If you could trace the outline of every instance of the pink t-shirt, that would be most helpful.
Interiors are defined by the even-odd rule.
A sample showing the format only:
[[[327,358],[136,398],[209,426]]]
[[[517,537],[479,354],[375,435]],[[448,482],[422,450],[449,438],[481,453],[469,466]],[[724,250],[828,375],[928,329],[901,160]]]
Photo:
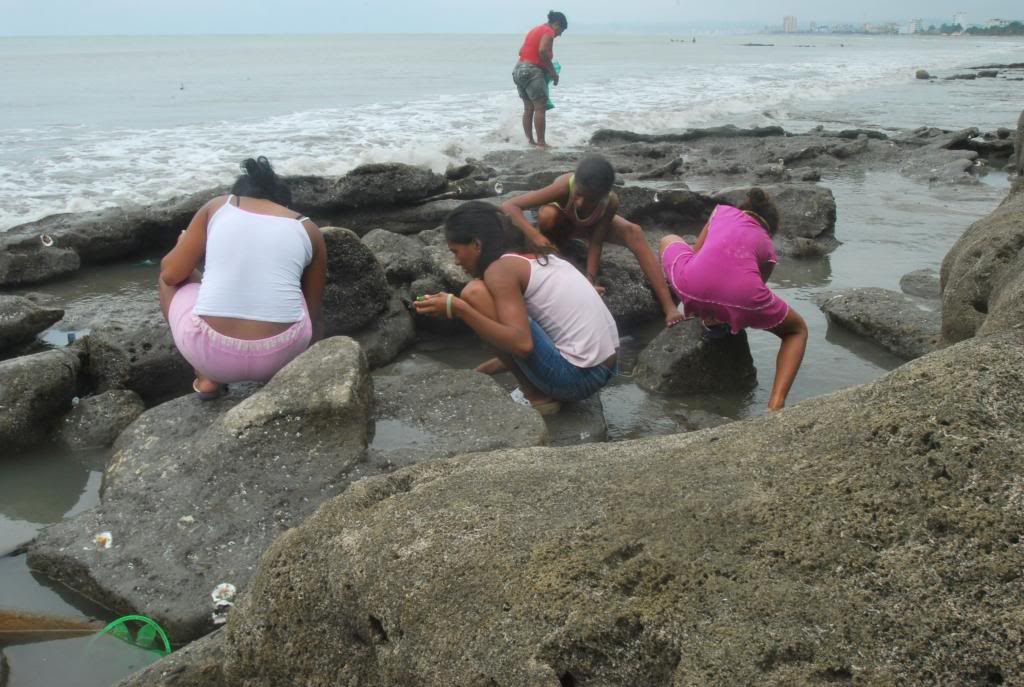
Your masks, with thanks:
[[[682,302],[685,315],[729,323],[734,334],[745,327],[772,329],[780,324],[788,312],[788,306],[767,287],[762,276],[762,267],[777,263],[777,255],[770,236],[758,221],[746,213],[732,206],[718,205],[712,214],[704,244],[697,254],[685,243],[671,244],[662,256],[663,267],[670,284]]]

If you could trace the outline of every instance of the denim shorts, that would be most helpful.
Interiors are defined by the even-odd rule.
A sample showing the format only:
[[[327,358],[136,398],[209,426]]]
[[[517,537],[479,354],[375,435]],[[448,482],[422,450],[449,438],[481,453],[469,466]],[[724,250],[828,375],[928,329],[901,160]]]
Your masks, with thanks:
[[[526,62],[518,62],[515,67],[513,73],[513,79],[521,98],[535,103],[547,101],[548,97],[548,88],[544,70],[540,67],[534,64]]]
[[[514,361],[523,373],[538,390],[556,401],[579,401],[589,397],[606,385],[615,374],[615,370],[600,364],[594,367],[584,368],[572,364],[563,357],[549,336],[534,320],[530,319],[533,349],[527,357],[513,357]]]

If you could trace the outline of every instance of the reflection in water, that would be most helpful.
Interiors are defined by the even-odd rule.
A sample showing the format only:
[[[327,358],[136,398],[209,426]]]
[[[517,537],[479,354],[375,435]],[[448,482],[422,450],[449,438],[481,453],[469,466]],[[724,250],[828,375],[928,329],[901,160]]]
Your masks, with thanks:
[[[803,259],[783,257],[773,271],[769,284],[771,286],[790,287],[821,287],[828,286],[832,279],[831,261],[828,255],[818,258],[807,258]]]
[[[98,639],[91,637],[9,647],[4,650],[10,665],[9,687],[53,687],[57,685],[73,685],[77,687],[107,687],[118,682],[127,675],[142,669],[156,661],[160,657],[158,653],[140,649],[108,635]],[[56,656],[61,656],[60,660],[52,660]]]
[[[72,514],[96,503],[101,476],[72,458],[51,449],[0,460],[0,555],[33,538],[41,527],[61,520],[67,514]]]
[[[903,359],[893,354],[879,344],[871,340],[854,333],[844,327],[828,322],[824,340],[843,348],[859,358],[872,364],[876,365],[884,370],[890,370],[904,363]]]

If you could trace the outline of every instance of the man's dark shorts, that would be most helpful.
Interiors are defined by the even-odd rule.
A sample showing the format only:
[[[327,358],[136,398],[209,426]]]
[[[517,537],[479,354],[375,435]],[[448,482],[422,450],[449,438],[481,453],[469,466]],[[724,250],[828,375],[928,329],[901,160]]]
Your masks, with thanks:
[[[522,99],[534,102],[546,102],[548,98],[548,87],[544,71],[537,65],[527,62],[518,62],[515,67],[513,73],[513,80],[517,87],[519,95]]]

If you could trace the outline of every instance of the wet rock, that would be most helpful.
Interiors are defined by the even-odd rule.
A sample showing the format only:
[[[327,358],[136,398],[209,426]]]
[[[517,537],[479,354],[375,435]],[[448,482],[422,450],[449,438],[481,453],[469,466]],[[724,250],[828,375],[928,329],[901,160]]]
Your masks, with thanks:
[[[425,253],[424,243],[417,238],[406,236],[382,229],[375,229],[362,237],[362,241],[373,253],[380,264],[389,283],[393,285],[407,284],[423,276],[429,272],[431,264]]]
[[[4,448],[4,452],[27,448],[44,440],[48,435],[51,426],[64,411],[71,407],[71,400],[76,395],[81,361],[75,353],[65,350],[51,350],[0,362],[0,443]]]
[[[616,190],[620,200],[620,214],[627,219],[638,224],[646,231],[659,231],[678,234],[691,233],[698,233],[708,218],[715,204],[714,200],[705,195],[685,189],[654,189],[637,186],[627,186]]]
[[[64,313],[63,309],[40,305],[23,296],[0,295],[0,353],[22,344],[33,341],[37,334],[62,318]]]
[[[927,80],[932,78],[928,71],[923,69],[918,69],[915,73],[915,79]]]
[[[818,186],[798,184],[776,184],[760,186],[778,206],[780,217],[780,228],[774,239],[778,251],[786,255],[808,255],[810,252],[803,238],[811,240],[820,245],[820,253],[828,253],[840,244],[835,236],[836,206],[834,197],[830,189]],[[746,200],[749,187],[722,190],[713,196],[716,201],[737,206]]]
[[[40,245],[38,247],[31,242],[19,242],[0,234],[0,286],[11,286],[41,283],[77,271],[80,266],[80,259],[74,251],[57,246],[46,248]]]
[[[386,308],[389,298],[389,292],[384,272],[371,250],[350,230],[337,227],[324,227],[322,231],[327,248],[327,276],[323,299],[325,335],[331,336],[356,332],[374,321]]]
[[[843,327],[874,341],[894,354],[908,360],[922,356],[934,350],[938,346],[941,323],[941,312],[899,292],[878,288],[869,287],[829,291],[818,294],[815,300],[830,322]]]
[[[703,327],[698,319],[683,322],[658,334],[640,354],[634,372],[636,383],[646,390],[683,395],[728,391],[746,391],[756,387],[756,374],[745,331],[713,341],[705,341],[702,337]]]
[[[220,582],[230,582],[244,594],[260,553],[277,535],[305,519],[319,504],[347,487],[347,472],[363,458],[370,430],[371,382],[363,354],[353,340],[341,337],[321,341],[289,364],[261,389],[242,384],[220,399],[203,403],[193,396],[177,399],[145,412],[119,438],[105,473],[101,505],[46,530],[29,549],[29,566],[121,613],[137,612],[155,618],[176,642],[190,641],[213,630],[211,592]],[[98,532],[111,532],[111,547],[104,549],[93,539]]]
[[[456,264],[449,249],[443,232],[438,230],[431,230],[419,233],[418,237],[424,245],[424,254],[428,261],[430,266],[428,274],[423,276],[435,278],[441,282],[446,290],[453,293],[459,293],[471,279],[471,276]],[[432,293],[428,291],[422,293]]]
[[[216,631],[174,652],[119,682],[115,687],[231,687],[224,679],[222,666],[224,661],[224,632]]]
[[[945,80],[974,80],[977,78],[977,74],[969,73],[962,73],[945,77]]]
[[[1014,170],[1018,177],[1024,177],[1024,111],[1023,109],[1019,118],[1014,141],[1015,159]]]
[[[429,370],[400,376],[377,376],[374,383],[376,437],[369,456],[370,462],[402,466],[463,453],[510,447],[525,447],[547,444],[548,436],[544,421],[536,411],[514,403],[506,391],[489,376],[469,370]]]
[[[984,324],[996,302],[1001,300],[1001,296],[1014,290],[1012,285],[1022,273],[1019,266],[1024,249],[1024,185],[1017,183],[1003,202],[992,213],[972,224],[956,242],[943,261],[941,270],[942,292],[942,337],[944,342],[952,343],[974,336]],[[1005,320],[1002,326],[1013,325],[1012,320]],[[1002,307],[1008,307],[1010,303],[1002,302]]]
[[[97,327],[86,338],[89,354],[88,374],[94,388],[100,392],[115,389],[127,389],[138,393],[149,405],[190,392],[195,372],[177,350],[167,324],[160,311],[158,303],[151,301],[138,311],[135,320],[115,320]]]
[[[337,193],[339,204],[348,207],[387,206],[409,204],[438,193],[446,187],[447,181],[444,176],[434,173],[428,169],[399,163],[376,163],[359,166],[338,180]]]
[[[400,234],[416,234],[422,231],[435,228],[441,224],[449,213],[465,201],[457,199],[443,199],[410,206],[375,207],[368,209],[348,209],[331,214],[332,223],[350,228],[358,234],[366,234],[375,230],[381,229]]]
[[[921,682],[956,685],[1007,679],[1024,672],[1024,644],[1019,629],[1020,552],[1014,544],[1024,524],[1018,476],[1024,469],[1024,352],[1021,333],[975,340],[919,359],[874,382],[762,417],[702,432],[592,447],[512,449],[433,462],[359,483],[273,543],[227,628],[224,671],[228,683],[256,687],[289,684],[423,685],[710,685]]]
[[[911,296],[933,300],[941,299],[940,279],[937,271],[930,268],[924,268],[907,273],[900,280],[900,287],[903,292]]]
[[[677,134],[642,134],[626,131],[607,129],[601,129],[594,133],[590,140],[590,144],[595,146],[611,144],[636,142],[647,143],[684,142],[693,141],[705,138],[758,138],[778,136],[785,136],[786,132],[779,126],[757,127],[744,129],[731,125],[688,130]]]
[[[391,295],[387,308],[384,313],[365,328],[352,335],[362,348],[366,356],[369,367],[373,369],[386,365],[392,361],[403,351],[415,343],[416,335],[413,319],[407,307],[397,295]]]
[[[869,144],[869,138],[865,135],[860,135],[857,139],[851,142],[838,144],[829,147],[828,152],[835,157],[841,159],[846,159],[863,153],[868,150]]]
[[[549,444],[553,446],[570,446],[588,443],[599,443],[607,441],[608,430],[604,415],[603,405],[600,394],[595,394],[589,398],[579,402],[563,403],[561,409],[558,413],[544,417],[550,439]]]
[[[57,438],[60,443],[72,450],[84,450],[110,446],[122,431],[130,425],[145,409],[145,405],[140,396],[131,390],[111,390],[98,395],[82,397],[58,424]]]
[[[994,78],[998,76],[999,72],[1000,71],[993,69],[989,70],[981,70],[977,72],[977,78]]]

